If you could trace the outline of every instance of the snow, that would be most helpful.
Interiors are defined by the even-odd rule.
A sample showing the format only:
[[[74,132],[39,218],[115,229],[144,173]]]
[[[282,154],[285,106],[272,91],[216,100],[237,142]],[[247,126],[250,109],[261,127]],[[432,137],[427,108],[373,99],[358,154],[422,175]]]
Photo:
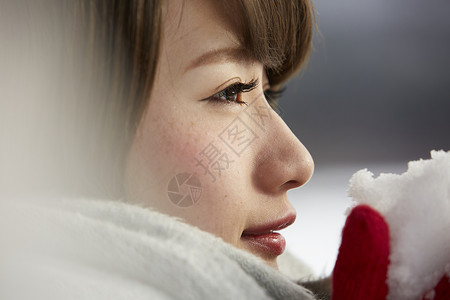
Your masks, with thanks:
[[[366,169],[358,171],[350,180],[349,194],[357,204],[368,204],[377,210],[385,217],[390,229],[391,241],[390,266],[388,271],[389,299],[418,299],[433,288],[444,274],[450,275],[450,152],[438,151],[431,151],[431,159],[414,161],[408,164],[408,170],[401,175],[393,174],[381,174],[376,178]],[[432,296],[432,290],[428,295]]]

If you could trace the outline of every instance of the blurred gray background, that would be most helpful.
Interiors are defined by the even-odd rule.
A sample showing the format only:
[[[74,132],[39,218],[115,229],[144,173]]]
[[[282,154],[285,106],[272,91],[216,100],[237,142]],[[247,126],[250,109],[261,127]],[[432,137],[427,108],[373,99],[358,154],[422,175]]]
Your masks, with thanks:
[[[315,0],[319,30],[322,36],[316,33],[313,51],[308,65],[301,75],[289,84],[280,105],[285,121],[313,155],[317,166],[340,163],[401,162],[429,157],[429,150],[434,149],[450,150],[450,0],[337,0]]]
[[[322,34],[316,34],[311,58],[305,70],[289,84],[280,104],[283,118],[312,154],[316,167],[315,174],[307,185],[287,193],[297,211],[297,221],[284,231],[287,241],[288,250],[305,261],[317,275],[326,275],[332,272],[340,243],[340,234],[346,218],[345,212],[352,203],[347,196],[348,179],[359,169],[367,168],[375,174],[392,172],[399,173],[406,171],[408,161],[429,158],[431,149],[450,150],[450,0],[315,0],[319,30]]]

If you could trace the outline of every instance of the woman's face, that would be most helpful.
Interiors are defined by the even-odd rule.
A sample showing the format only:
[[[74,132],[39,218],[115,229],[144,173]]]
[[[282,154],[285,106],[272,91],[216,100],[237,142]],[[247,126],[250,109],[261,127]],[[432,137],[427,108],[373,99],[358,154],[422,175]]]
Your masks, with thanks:
[[[249,56],[242,48],[235,34],[236,30],[232,23],[212,1],[197,0],[193,1],[172,0],[167,2],[160,56],[153,89],[128,156],[126,171],[126,192],[129,199],[167,214],[179,217],[192,224],[219,237],[238,248],[244,249],[260,257],[272,266],[276,266],[276,257],[284,251],[284,238],[274,231],[284,227],[295,221],[295,211],[286,196],[287,190],[297,187],[307,182],[313,171],[313,162],[311,156],[278,115],[271,108],[264,96],[264,90],[269,88],[263,65]]]

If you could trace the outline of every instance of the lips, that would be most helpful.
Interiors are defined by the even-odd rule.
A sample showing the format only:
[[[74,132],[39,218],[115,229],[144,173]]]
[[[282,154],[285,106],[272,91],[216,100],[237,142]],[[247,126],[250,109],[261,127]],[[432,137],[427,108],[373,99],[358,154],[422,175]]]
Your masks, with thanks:
[[[280,255],[284,252],[286,244],[284,237],[280,234],[274,231],[283,229],[294,223],[296,216],[295,214],[291,214],[287,216],[279,219],[275,221],[251,227],[247,229],[242,233],[241,240],[247,243],[251,248],[260,253],[264,256],[276,256]]]

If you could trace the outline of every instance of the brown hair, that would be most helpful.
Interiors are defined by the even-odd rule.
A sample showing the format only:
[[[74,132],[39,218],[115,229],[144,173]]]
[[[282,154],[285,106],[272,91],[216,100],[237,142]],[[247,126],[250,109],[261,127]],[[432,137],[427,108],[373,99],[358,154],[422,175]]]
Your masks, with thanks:
[[[56,0],[52,1],[29,1],[29,11],[37,11],[37,18],[48,19],[52,17],[59,26],[48,26],[58,41],[54,55],[61,63],[52,76],[61,84],[53,105],[60,108],[56,117],[58,129],[54,135],[55,142],[48,147],[60,147],[60,155],[50,157],[58,167],[49,177],[49,186],[59,185],[64,191],[87,195],[122,196],[122,174],[125,157],[149,97],[154,79],[158,58],[163,18],[163,0],[89,0],[67,1]],[[257,59],[265,65],[270,84],[276,87],[280,86],[302,66],[306,59],[311,45],[314,17],[311,3],[307,0],[243,0],[225,1],[221,2],[226,6],[233,5],[241,15],[238,19],[242,44]]]
[[[273,0],[239,0],[243,10],[242,22],[244,23],[242,41],[245,47],[260,61],[265,65],[270,84],[273,86],[278,86],[282,84],[298,71],[306,60],[310,50],[312,41],[313,27],[315,23],[312,3],[308,0],[287,0],[283,1]]]

